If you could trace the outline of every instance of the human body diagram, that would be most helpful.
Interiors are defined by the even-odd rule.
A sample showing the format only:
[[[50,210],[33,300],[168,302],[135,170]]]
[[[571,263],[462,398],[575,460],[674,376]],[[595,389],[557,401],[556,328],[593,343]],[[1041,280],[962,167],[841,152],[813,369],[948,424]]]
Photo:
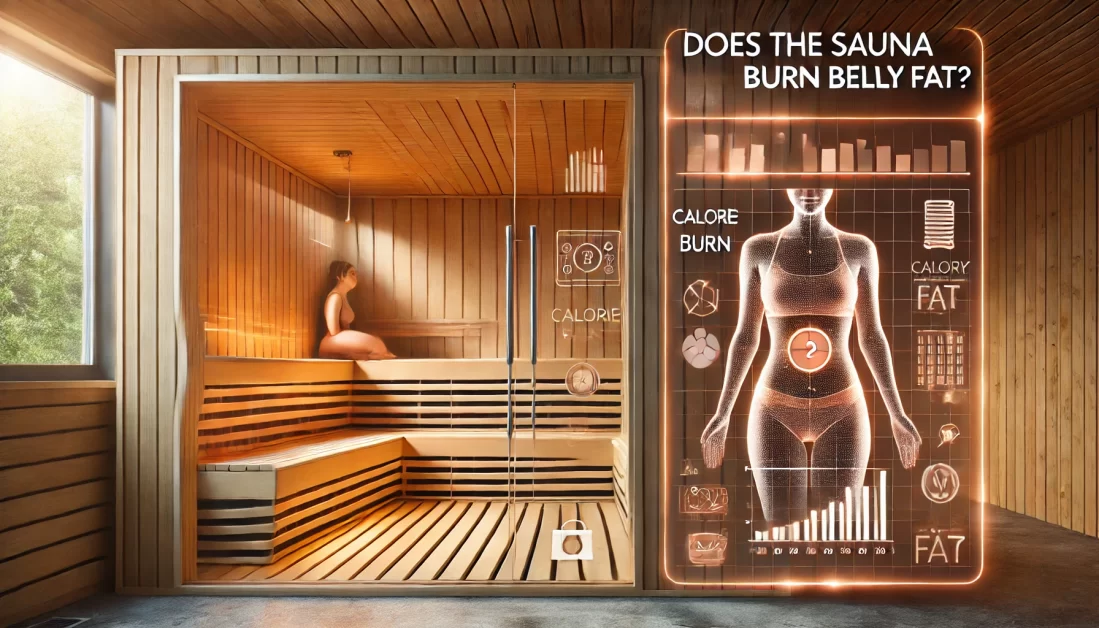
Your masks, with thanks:
[[[732,410],[758,349],[762,323],[766,318],[771,346],[752,397],[747,430],[749,459],[766,521],[778,525],[805,519],[811,492],[814,502],[838,499],[846,488],[861,491],[871,449],[871,427],[866,401],[849,349],[853,323],[857,328],[857,341],[887,408],[903,467],[913,469],[922,439],[903,409],[894,375],[889,346],[880,321],[878,286],[879,271],[876,247],[868,237],[839,230],[827,221],[824,210],[833,194],[831,189],[788,189],[787,195],[794,209],[792,222],[776,232],[754,235],[742,245],[739,262],[740,308],[737,325],[728,350],[723,386],[717,408],[700,438],[705,466],[715,468],[722,464]]]

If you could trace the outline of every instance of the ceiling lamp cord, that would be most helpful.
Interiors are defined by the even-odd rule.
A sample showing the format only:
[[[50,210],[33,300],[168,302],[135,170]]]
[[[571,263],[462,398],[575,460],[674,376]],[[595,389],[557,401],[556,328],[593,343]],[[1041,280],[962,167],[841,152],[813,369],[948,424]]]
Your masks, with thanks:
[[[348,175],[347,180],[348,184],[347,201],[347,214],[345,219],[345,223],[351,223],[351,153],[349,152],[347,156],[347,171]]]
[[[346,158],[347,162],[346,166],[347,172],[347,212],[345,220],[345,223],[350,223],[352,219],[351,214],[351,173],[352,175],[351,165],[352,151],[348,150],[334,150],[333,155],[339,158]]]

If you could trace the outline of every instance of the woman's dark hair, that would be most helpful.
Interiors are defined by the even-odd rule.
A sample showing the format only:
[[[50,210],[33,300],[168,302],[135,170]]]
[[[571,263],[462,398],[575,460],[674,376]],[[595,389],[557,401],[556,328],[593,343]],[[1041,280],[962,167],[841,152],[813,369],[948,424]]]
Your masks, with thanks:
[[[329,274],[331,286],[335,286],[340,280],[344,278],[353,267],[352,263],[340,260],[331,262]]]

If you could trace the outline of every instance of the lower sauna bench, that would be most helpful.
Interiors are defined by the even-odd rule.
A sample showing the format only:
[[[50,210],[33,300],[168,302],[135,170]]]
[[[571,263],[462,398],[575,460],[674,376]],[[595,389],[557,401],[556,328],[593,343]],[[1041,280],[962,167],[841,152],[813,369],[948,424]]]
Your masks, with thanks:
[[[414,500],[398,498],[376,507],[263,566],[199,564],[198,580],[205,583],[235,581],[304,582],[317,581],[340,582],[356,581],[409,582],[443,581],[632,582],[632,550],[623,522],[613,501],[518,502],[510,512],[506,502],[461,500]],[[594,559],[590,561],[554,561],[550,559],[551,533],[567,520],[581,518],[593,532]],[[517,531],[513,538],[509,533],[513,517]]]
[[[400,434],[374,434],[348,429],[240,453],[205,458],[198,468],[198,554],[200,562],[266,564],[282,556],[317,532],[345,522],[402,494],[402,463],[404,440]]]

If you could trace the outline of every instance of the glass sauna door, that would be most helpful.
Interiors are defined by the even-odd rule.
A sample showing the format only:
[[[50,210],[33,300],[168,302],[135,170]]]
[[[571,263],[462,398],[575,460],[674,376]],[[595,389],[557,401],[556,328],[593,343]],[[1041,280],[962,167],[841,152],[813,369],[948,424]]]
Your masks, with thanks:
[[[514,280],[515,342],[512,450],[513,551],[507,556],[515,581],[570,584],[629,582],[632,578],[626,474],[627,451],[623,418],[623,310],[622,209],[625,177],[626,98],[615,99],[581,85],[527,84],[518,86],[516,98]]]

